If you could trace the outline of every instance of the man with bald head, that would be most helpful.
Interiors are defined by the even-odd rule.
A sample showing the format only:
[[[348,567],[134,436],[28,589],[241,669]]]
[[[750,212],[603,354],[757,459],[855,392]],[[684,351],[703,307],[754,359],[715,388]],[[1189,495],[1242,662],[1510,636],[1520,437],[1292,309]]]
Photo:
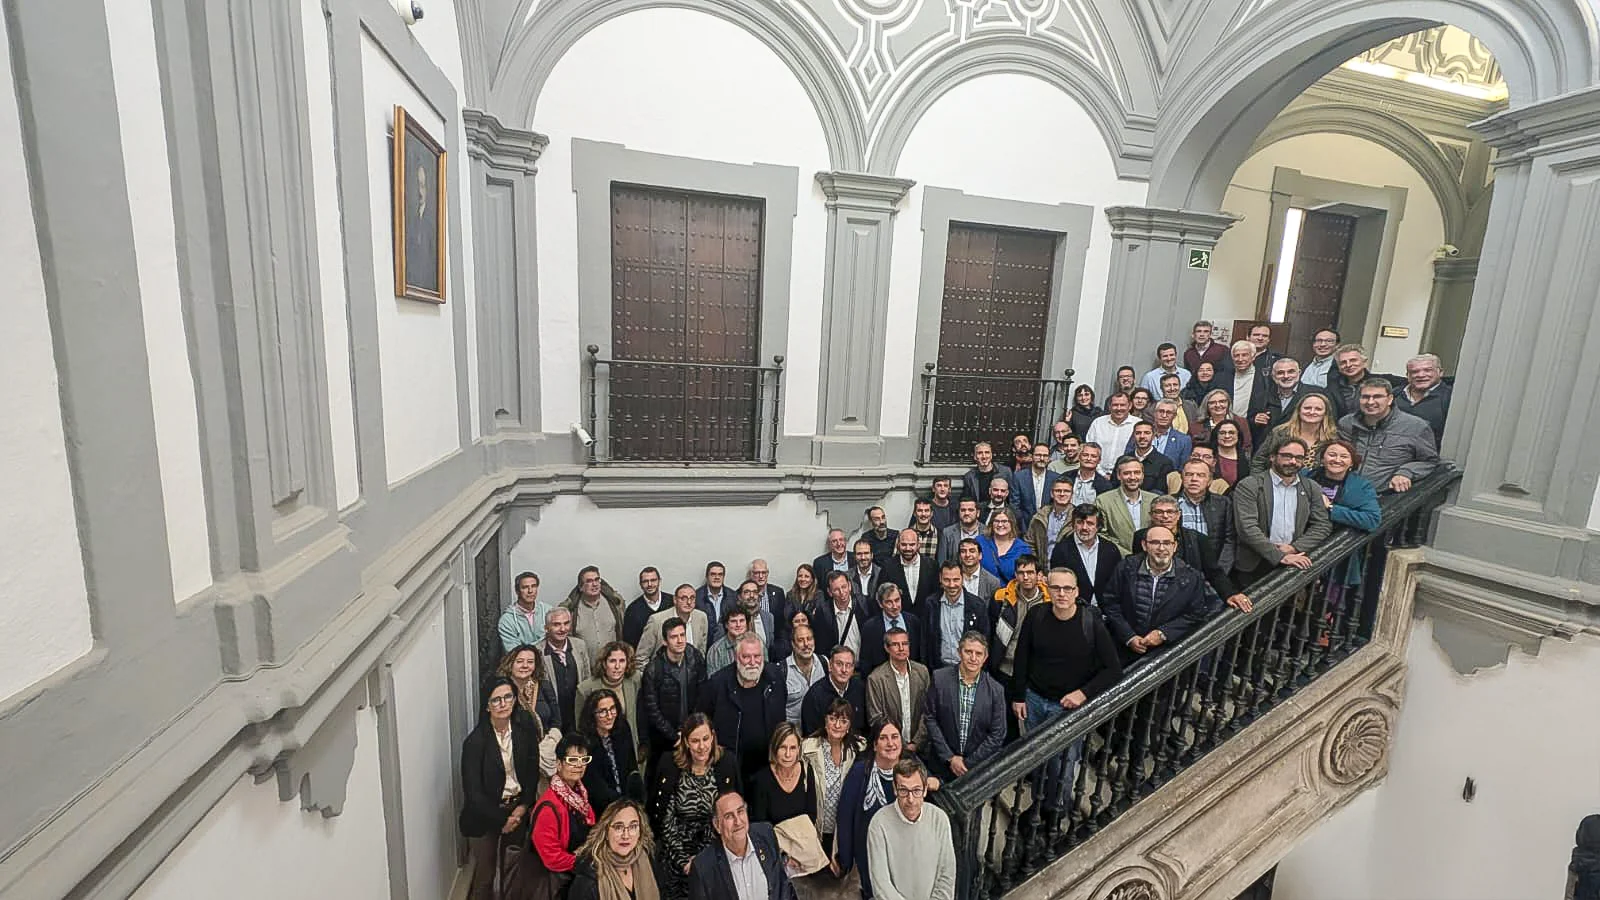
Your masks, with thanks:
[[[918,601],[938,591],[938,566],[935,560],[923,552],[924,545],[918,532],[910,528],[900,531],[896,544],[896,554],[883,568],[880,584],[892,584],[899,588],[906,609],[916,609]]]
[[[1153,525],[1144,532],[1142,552],[1123,561],[1110,582],[1100,590],[1100,603],[1108,629],[1117,645],[1124,666],[1159,655],[1204,623],[1213,612],[1221,608],[1221,601],[1207,584],[1201,573],[1177,558],[1178,543],[1176,533],[1168,527]]]

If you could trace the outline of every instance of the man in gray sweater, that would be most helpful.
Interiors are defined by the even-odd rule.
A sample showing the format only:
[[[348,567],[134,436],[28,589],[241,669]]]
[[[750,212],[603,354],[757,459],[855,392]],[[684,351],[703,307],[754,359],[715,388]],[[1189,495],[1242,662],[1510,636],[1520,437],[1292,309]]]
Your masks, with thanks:
[[[955,900],[956,861],[949,819],[942,809],[925,802],[928,773],[916,759],[908,758],[897,763],[892,771],[897,802],[881,808],[872,818],[867,831],[867,851],[870,879],[876,900]]]
[[[1432,473],[1439,464],[1435,435],[1426,420],[1396,409],[1392,384],[1380,377],[1370,377],[1360,383],[1358,389],[1359,411],[1346,414],[1338,423],[1339,435],[1356,445],[1361,461],[1359,473],[1370,481],[1379,492],[1405,492],[1415,483]]]

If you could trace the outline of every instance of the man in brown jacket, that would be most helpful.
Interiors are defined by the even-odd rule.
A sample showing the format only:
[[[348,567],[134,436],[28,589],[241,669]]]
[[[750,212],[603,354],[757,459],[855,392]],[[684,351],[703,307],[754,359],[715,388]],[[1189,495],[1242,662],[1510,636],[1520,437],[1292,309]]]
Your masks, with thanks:
[[[899,727],[906,750],[915,751],[924,743],[925,727],[922,711],[931,679],[927,667],[911,659],[910,637],[905,630],[894,628],[886,632],[883,640],[889,659],[868,675],[866,686],[867,717],[869,722],[892,721]]]

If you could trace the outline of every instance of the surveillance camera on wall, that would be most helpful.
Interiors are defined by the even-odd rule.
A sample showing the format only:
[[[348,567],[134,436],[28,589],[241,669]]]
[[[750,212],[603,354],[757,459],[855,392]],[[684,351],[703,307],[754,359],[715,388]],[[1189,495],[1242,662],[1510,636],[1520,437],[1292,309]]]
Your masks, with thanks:
[[[407,25],[412,25],[423,18],[424,12],[420,3],[413,0],[392,0],[395,8]]]
[[[595,445],[595,439],[587,430],[580,425],[574,423],[570,427],[572,433],[586,448]]]
[[[1452,244],[1442,244],[1437,251],[1437,255],[1443,257],[1455,258],[1461,255],[1460,248]]]

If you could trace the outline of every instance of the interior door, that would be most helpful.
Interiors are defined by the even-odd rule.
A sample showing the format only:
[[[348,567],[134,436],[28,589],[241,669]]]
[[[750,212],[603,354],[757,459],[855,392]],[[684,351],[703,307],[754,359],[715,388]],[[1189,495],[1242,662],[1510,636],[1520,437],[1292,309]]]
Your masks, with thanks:
[[[1349,263],[1350,250],[1357,220],[1351,216],[1308,210],[1304,216],[1291,279],[1286,310],[1286,322],[1289,331],[1286,354],[1303,363],[1311,358],[1311,340],[1317,330],[1337,326]]]

